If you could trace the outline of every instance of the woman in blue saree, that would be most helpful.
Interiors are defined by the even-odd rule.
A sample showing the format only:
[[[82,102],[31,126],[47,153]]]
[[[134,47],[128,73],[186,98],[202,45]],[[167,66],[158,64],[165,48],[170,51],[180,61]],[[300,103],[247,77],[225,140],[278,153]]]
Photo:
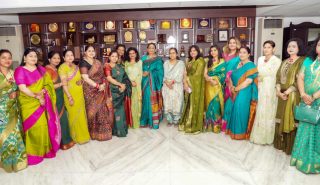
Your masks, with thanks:
[[[242,140],[243,139],[249,139],[254,120],[255,114],[258,95],[257,85],[258,81],[257,77],[258,73],[256,66],[253,62],[249,61],[250,51],[249,47],[241,47],[240,49],[239,56],[241,61],[238,64],[236,69],[231,71],[231,81],[228,85],[231,90],[232,108],[231,110],[230,121],[227,126],[226,134],[230,135],[232,139]]]
[[[313,124],[302,121],[300,121],[298,127],[297,134],[295,139],[291,157],[291,161],[290,164],[302,172],[307,174],[312,173],[320,173],[320,123]],[[297,81],[300,94],[302,99],[301,103],[304,104],[309,105],[315,109],[319,110],[320,106],[320,44],[320,36],[315,41],[315,42],[311,49],[300,70]]]
[[[157,129],[159,128],[159,124],[162,119],[162,107],[163,107],[161,90],[163,83],[163,78],[164,74],[163,63],[161,57],[157,56],[155,52],[157,46],[153,43],[149,43],[147,46],[147,55],[143,56],[141,59],[143,63],[143,70],[142,85],[141,83],[142,89],[142,109],[140,123],[140,127],[145,127],[149,126],[150,128]]]

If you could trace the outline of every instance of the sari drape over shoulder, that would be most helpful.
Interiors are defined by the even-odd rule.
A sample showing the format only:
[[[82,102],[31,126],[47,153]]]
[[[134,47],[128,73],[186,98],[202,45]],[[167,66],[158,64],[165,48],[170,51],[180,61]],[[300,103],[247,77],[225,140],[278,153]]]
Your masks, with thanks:
[[[70,134],[70,130],[69,126],[67,112],[64,103],[63,93],[63,89],[64,88],[60,87],[56,89],[55,88],[56,96],[56,105],[60,121],[61,129],[61,148],[63,149],[67,149],[71,147],[74,143],[72,139]],[[54,84],[57,83],[61,83],[61,81],[58,73],[56,69],[55,69],[49,65],[45,66],[46,70],[50,76]]]
[[[226,134],[230,135],[232,139],[242,140],[243,139],[249,139],[255,117],[257,101],[258,101],[258,77],[257,79],[258,73],[257,68],[253,62],[248,62],[242,66],[232,71],[231,78],[232,82],[235,87],[239,86],[242,83],[247,79],[253,79],[251,84],[232,95],[232,107],[230,117],[230,121],[227,126]]]
[[[213,62],[212,66],[207,69],[207,75],[218,83],[217,85],[212,85],[211,82],[207,81],[205,83],[205,112],[206,110],[205,117],[204,130],[207,131],[212,131],[216,133],[219,133],[221,129],[222,119],[222,118],[224,111],[224,100],[223,91],[225,82],[226,72],[226,64],[223,59],[220,59],[219,63],[217,62]]]
[[[14,74],[17,85],[23,84],[27,86],[28,89],[34,93],[43,93],[45,103],[42,107],[38,99],[29,96],[21,92],[18,98],[20,104],[21,114],[23,122],[23,128],[25,135],[26,150],[28,158],[28,165],[34,165],[40,163],[45,158],[54,158],[60,146],[61,136],[60,124],[55,104],[56,104],[56,95],[51,78],[43,67],[39,66],[32,72],[21,66],[16,69]]]
[[[126,97],[131,97],[131,83],[123,67],[121,64],[117,64],[112,68],[110,64],[106,64],[105,71],[106,76],[110,76],[117,81],[126,85],[126,89],[122,92],[120,91],[119,87],[115,85],[110,83],[110,90],[112,95],[112,99],[114,110],[114,124],[112,132],[112,134],[117,136],[120,137],[125,137],[128,133],[128,127],[127,120],[125,108],[125,103]]]
[[[103,92],[85,82],[83,84],[83,88],[86,107],[87,116],[88,122],[88,127],[91,139],[101,141],[106,140],[110,140],[112,137],[112,129],[114,118],[113,114],[112,99],[111,94],[109,88],[109,83],[105,78],[103,67],[100,61],[96,60],[95,59],[92,65],[87,62],[87,61],[83,60],[79,63],[81,74],[87,74],[91,80],[101,85],[104,84],[106,85],[106,88]]]
[[[163,107],[163,103],[161,90],[163,83],[164,70],[163,69],[163,63],[161,57],[150,58],[149,59],[147,55],[142,57],[143,64],[142,69],[143,67],[143,72],[147,72],[150,73],[146,76],[143,76],[141,84],[142,88],[142,109],[140,123],[141,128],[147,126],[151,128],[158,129],[159,127],[159,123],[162,121],[163,115],[162,111]]]
[[[187,133],[192,133],[196,134],[199,133],[203,130],[204,110],[204,96],[205,86],[204,75],[205,63],[204,59],[201,57],[196,60],[192,60],[187,62],[186,66],[187,74],[187,80],[186,78],[188,84],[191,89],[191,93],[186,92],[185,95],[184,106],[182,116],[179,123],[179,131],[184,131]]]
[[[320,174],[320,123],[316,124],[312,124],[300,121],[298,127],[296,136],[292,152],[290,165],[295,166],[297,169],[307,174],[311,173],[315,173]],[[317,59],[313,61],[312,59],[306,58],[301,68],[300,73],[304,73],[304,86],[306,94],[311,95],[315,93],[320,90],[320,61]],[[319,110],[320,106],[320,100],[318,97],[311,105],[312,108]]]
[[[65,105],[67,109],[69,122],[69,126],[72,139],[76,142],[80,144],[86,143],[86,142],[90,141],[90,137],[88,129],[87,120],[87,116],[85,106],[85,102],[84,97],[81,77],[78,66],[73,65],[71,67],[64,63],[58,68],[59,77],[67,79],[67,86],[68,90],[74,101],[74,105],[70,105],[67,95],[64,92],[64,99]]]
[[[27,168],[27,156],[25,147],[23,139],[22,126],[20,112],[18,105],[18,102],[16,97],[13,98],[9,95],[17,90],[17,86],[13,78],[13,71],[10,70],[8,75],[4,76],[1,72],[0,75],[0,167],[4,168],[8,172],[18,171]]]

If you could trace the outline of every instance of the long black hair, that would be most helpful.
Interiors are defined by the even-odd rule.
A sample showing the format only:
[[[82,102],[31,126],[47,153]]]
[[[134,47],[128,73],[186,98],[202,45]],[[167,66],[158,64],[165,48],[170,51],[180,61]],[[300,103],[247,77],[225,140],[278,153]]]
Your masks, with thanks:
[[[130,62],[129,52],[132,51],[133,51],[137,54],[136,55],[135,61],[138,62],[140,60],[140,56],[138,50],[134,47],[129,47],[125,53],[125,61]]]
[[[192,59],[191,55],[190,55],[192,47],[193,48],[197,51],[197,55],[195,60],[196,60],[201,57],[203,56],[201,55],[199,46],[195,45],[191,45],[188,50],[188,58],[190,62]]]
[[[320,36],[314,40],[313,43],[310,48],[307,54],[307,56],[313,60],[314,60],[316,59],[318,55],[316,51],[317,44],[318,44],[320,40]]]
[[[297,55],[300,56],[304,56],[305,54],[304,42],[299,38],[294,38],[290,39],[288,42],[287,40],[286,47],[287,48],[288,48],[289,43],[294,41],[295,42],[297,43],[298,49],[299,50]],[[289,56],[288,52],[287,54],[286,52],[287,56],[288,58]]]
[[[61,64],[61,60],[62,58],[59,52],[57,51],[53,51],[53,50],[49,52],[47,58],[44,63],[44,66],[51,64],[50,63],[49,59],[52,59],[53,56],[57,54],[58,54],[60,58],[60,61],[59,66]]]
[[[218,60],[220,61],[222,58],[222,52],[219,46],[218,45],[214,45],[210,47],[209,51],[208,55],[209,53],[208,58],[209,59],[208,62],[207,67],[210,68],[213,64],[213,56],[211,54],[211,50],[212,48],[216,48],[218,52]]]
[[[36,54],[38,58],[38,53],[35,49],[31,48],[26,48],[23,55],[20,65],[21,66],[25,66],[24,57],[26,57],[29,53],[33,52],[36,53]],[[38,63],[36,63],[37,68],[38,67]]]

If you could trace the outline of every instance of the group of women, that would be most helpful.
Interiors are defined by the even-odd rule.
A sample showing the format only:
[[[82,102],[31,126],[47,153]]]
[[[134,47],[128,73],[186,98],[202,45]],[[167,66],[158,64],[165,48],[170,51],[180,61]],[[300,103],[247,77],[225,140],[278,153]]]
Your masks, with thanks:
[[[256,66],[250,59],[250,48],[241,45],[237,37],[231,37],[222,51],[217,45],[211,46],[208,58],[203,58],[197,45],[190,46],[187,61],[180,61],[176,48],[169,48],[169,60],[164,62],[156,53],[156,46],[153,42],[147,45],[147,55],[140,57],[136,48],[131,47],[126,50],[125,45],[118,45],[116,49],[110,53],[108,63],[102,64],[96,57],[95,49],[92,45],[85,48],[83,58],[77,66],[74,62],[74,52],[66,49],[61,57],[58,52],[50,51],[45,67],[39,66],[36,50],[26,49],[20,66],[14,72],[10,68],[13,59],[9,50],[0,50],[0,65],[1,69],[0,80],[0,142],[1,166],[7,171],[17,171],[41,162],[45,158],[54,158],[59,148],[68,149],[77,144],[87,143],[90,139],[101,141],[110,140],[112,136],[125,137],[128,133],[128,128],[150,127],[156,130],[164,117],[170,126],[177,127],[179,131],[195,134],[208,131],[216,133],[223,132],[238,140],[246,139],[257,144],[274,144],[275,148],[282,150],[291,156],[291,164],[304,173],[320,173],[320,126],[302,121],[298,124],[294,117],[294,107],[300,103],[319,109],[320,105],[320,42],[318,37],[306,58],[301,40],[294,38],[289,41],[287,47],[288,58],[282,62],[274,55],[275,43],[269,40],[263,43],[264,56],[259,57]]]

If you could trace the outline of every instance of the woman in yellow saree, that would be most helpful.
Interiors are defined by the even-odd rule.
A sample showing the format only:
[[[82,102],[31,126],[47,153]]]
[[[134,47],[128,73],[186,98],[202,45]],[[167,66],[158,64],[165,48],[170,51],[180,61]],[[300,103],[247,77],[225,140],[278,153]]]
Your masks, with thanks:
[[[17,171],[21,170],[27,167],[27,157],[23,140],[22,135],[22,129],[20,113],[16,96],[17,94],[17,86],[14,80],[13,75],[13,71],[9,68],[12,64],[12,56],[9,50],[2,49],[0,52],[0,165],[4,170],[8,172]]]
[[[64,63],[59,67],[58,72],[63,84],[67,85],[63,85],[64,95],[64,99],[65,105],[67,109],[69,122],[70,133],[73,140],[77,143],[82,144],[88,142],[90,139],[87,122],[87,118],[82,83],[79,67],[74,64],[74,56],[73,51],[69,50],[65,50],[63,53]]]
[[[44,158],[53,158],[58,150],[60,145],[61,136],[60,125],[57,112],[55,106],[56,96],[52,81],[49,75],[43,67],[36,64],[38,60],[36,51],[29,48],[25,50],[23,60],[20,67],[15,70],[14,76],[20,91],[20,94],[18,98],[20,104],[21,114],[23,122],[23,126],[28,162],[29,165],[34,165],[42,162]]]

